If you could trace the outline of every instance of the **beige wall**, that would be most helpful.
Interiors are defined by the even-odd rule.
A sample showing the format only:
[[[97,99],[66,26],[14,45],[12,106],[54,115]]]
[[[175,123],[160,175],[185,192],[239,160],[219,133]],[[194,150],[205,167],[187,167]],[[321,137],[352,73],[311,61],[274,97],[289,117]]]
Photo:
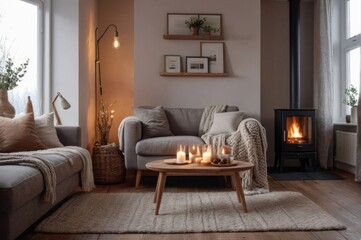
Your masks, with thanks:
[[[117,27],[119,32],[120,48],[116,50],[112,46],[114,32],[111,28],[100,41],[101,67],[103,86],[103,93],[104,99],[108,104],[115,102],[115,115],[113,125],[111,129],[109,142],[118,142],[117,131],[120,121],[125,117],[132,114],[134,99],[134,60],[133,56],[134,48],[134,4],[133,0],[98,0],[98,25],[100,34],[105,30],[108,25],[114,23]]]
[[[79,29],[79,93],[78,91],[79,99],[79,125],[82,126],[82,145],[90,150],[95,142],[95,93],[94,60],[95,56],[94,47],[95,42],[94,31],[97,20],[97,11],[96,0],[79,0],[79,7],[80,11],[79,16],[79,23],[81,27]]]
[[[261,5],[261,30],[262,34],[261,43],[261,121],[267,132],[267,139],[269,146],[267,155],[269,163],[273,163],[274,157],[274,109],[281,108],[289,108],[289,40],[289,20],[288,9],[289,5],[288,1],[270,0],[262,0]],[[301,87],[300,92],[301,97],[300,102],[301,108],[313,108],[313,1],[301,1],[301,58],[300,83]]]
[[[225,1],[213,0],[135,0],[135,56],[134,63],[135,105],[161,105],[175,107],[204,107],[208,105],[221,104],[236,105],[249,116],[260,118],[260,0],[229,0]],[[183,56],[183,64],[186,56],[200,56],[200,41],[163,40],[162,36],[166,33],[167,20],[166,15],[173,12],[184,13],[221,13],[225,43],[225,68],[230,76],[224,78],[164,77],[159,76],[159,72],[163,71],[164,66],[163,54],[177,54]]]

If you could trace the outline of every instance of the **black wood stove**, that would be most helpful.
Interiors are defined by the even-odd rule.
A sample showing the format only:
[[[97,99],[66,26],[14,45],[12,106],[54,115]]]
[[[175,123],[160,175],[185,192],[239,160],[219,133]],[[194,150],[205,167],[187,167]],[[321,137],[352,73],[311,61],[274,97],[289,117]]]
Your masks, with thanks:
[[[300,0],[289,0],[290,6],[290,10],[289,14],[290,18],[290,109],[275,109],[275,159],[274,168],[280,172],[283,171],[284,163],[286,159],[299,159],[301,164],[303,168],[309,159],[310,159],[314,170],[316,166],[316,128],[316,114],[315,109],[300,109],[300,102],[300,40],[299,36],[300,30]]]
[[[314,169],[316,166],[316,151],[315,138],[316,134],[315,123],[316,118],[314,109],[275,109],[275,162],[274,166],[279,172],[283,171],[284,163],[286,159],[299,159],[303,168],[305,166],[308,160],[310,160]]]

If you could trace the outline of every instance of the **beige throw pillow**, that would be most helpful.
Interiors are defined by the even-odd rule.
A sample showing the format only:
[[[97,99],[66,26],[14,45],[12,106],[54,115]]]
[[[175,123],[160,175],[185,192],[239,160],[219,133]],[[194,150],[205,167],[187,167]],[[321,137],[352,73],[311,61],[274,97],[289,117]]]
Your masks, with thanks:
[[[134,111],[135,116],[139,118],[142,123],[142,129],[143,137],[141,138],[148,138],[166,136],[173,136],[173,134],[170,130],[170,128],[166,115],[162,106],[158,106],[152,109],[139,108],[135,108]]]
[[[20,116],[16,118],[12,119],[0,117],[0,152],[8,152],[29,151],[45,149],[46,147],[41,141],[35,129],[35,125],[33,113],[29,113]]]
[[[60,141],[57,135],[57,133],[54,124],[54,113],[48,113],[36,118],[35,119],[35,128],[40,138],[44,145],[45,145],[49,148],[64,147],[62,143]]]
[[[244,117],[244,113],[242,112],[236,111],[238,112],[229,112],[215,113],[213,123],[208,133],[209,134],[213,135],[225,133],[231,133],[236,131],[238,127],[238,126],[243,119]]]

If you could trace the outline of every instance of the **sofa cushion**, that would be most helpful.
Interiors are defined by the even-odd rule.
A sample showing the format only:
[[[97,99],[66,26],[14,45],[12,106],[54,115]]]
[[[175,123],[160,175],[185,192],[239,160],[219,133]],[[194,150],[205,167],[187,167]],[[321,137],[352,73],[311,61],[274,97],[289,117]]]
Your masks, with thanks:
[[[0,117],[0,152],[8,152],[27,151],[38,150],[46,148],[46,147],[41,141],[36,131],[35,126],[34,117],[33,113],[29,113],[20,116],[16,118],[12,119]]]
[[[229,112],[215,113],[214,115],[214,119],[211,127],[208,133],[214,135],[224,133],[231,133],[236,131],[240,122],[243,120],[244,113],[242,112],[237,111],[235,112]]]
[[[40,138],[44,145],[46,145],[48,148],[63,147],[63,145],[59,140],[56,130],[54,126],[54,113],[47,113],[35,118],[35,128]]]
[[[165,112],[169,122],[170,128],[173,134],[176,135],[186,135],[197,136],[200,122],[204,109],[181,108],[165,108]]]
[[[24,204],[38,195],[43,193],[44,189],[44,182],[42,174],[38,169],[30,167],[17,165],[0,165],[0,212],[10,212],[20,207]],[[73,161],[73,165],[71,165],[67,159],[61,156],[53,155],[47,155],[48,160],[49,159],[55,170],[57,183],[58,184],[66,179],[70,176],[80,171],[83,167],[81,159],[77,154],[71,153],[64,153],[66,156],[71,157]]]
[[[190,145],[191,144],[204,144],[204,142],[200,137],[192,136],[172,136],[170,137],[161,137],[148,139],[144,139],[140,141],[136,144],[136,154],[139,155],[143,155],[147,156],[152,155],[156,155],[163,156],[168,155],[172,156],[172,155],[176,156],[177,145],[180,144]]]
[[[142,124],[142,138],[148,138],[166,136],[172,136],[173,134],[170,129],[168,121],[166,115],[162,106],[158,106],[152,109],[140,108],[135,108],[134,111],[135,116],[139,118]]]

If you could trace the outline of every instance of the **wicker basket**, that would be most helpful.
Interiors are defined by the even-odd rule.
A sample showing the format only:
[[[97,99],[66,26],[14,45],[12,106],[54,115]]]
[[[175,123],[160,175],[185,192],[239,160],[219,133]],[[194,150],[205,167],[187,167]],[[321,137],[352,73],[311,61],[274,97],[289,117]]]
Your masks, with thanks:
[[[110,184],[124,182],[126,174],[125,166],[123,157],[120,151],[118,146],[114,144],[102,145],[96,144],[93,149],[93,153],[92,157],[93,165],[94,180],[96,184]]]

